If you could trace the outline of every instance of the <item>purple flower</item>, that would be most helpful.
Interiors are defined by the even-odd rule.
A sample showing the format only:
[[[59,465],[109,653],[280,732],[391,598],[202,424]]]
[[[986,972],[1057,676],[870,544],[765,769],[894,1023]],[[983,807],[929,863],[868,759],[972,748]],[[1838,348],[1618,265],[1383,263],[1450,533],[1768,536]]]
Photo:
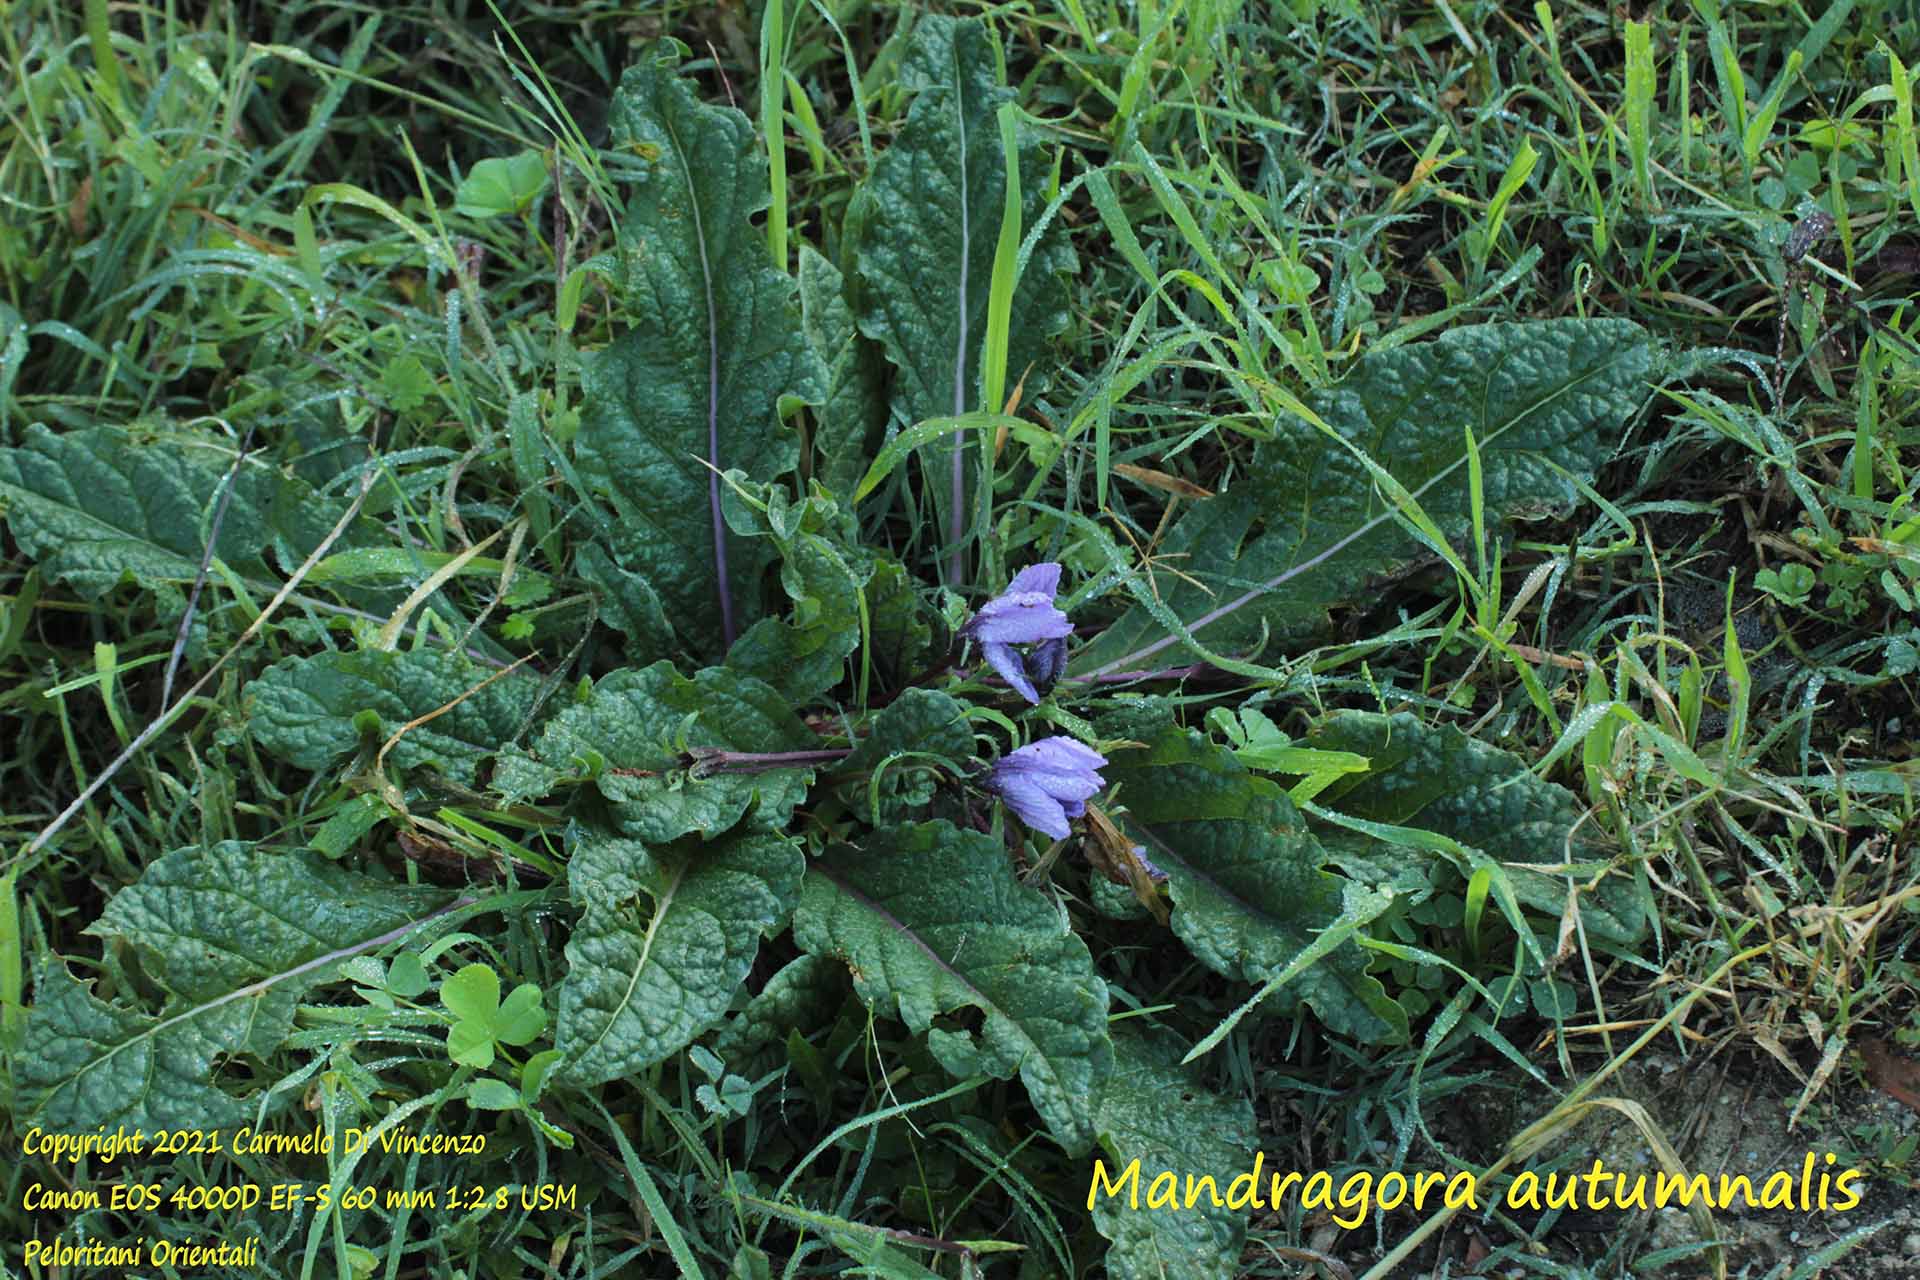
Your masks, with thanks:
[[[1043,696],[1049,692],[1064,674],[1066,665],[1066,637],[1058,637],[1043,642],[1029,650],[1024,659],[1025,672],[1039,694]]]
[[[1085,814],[1085,801],[1105,786],[1096,770],[1108,763],[1104,757],[1069,737],[1056,736],[1039,740],[1006,755],[994,764],[986,783],[1026,826],[1060,839],[1069,836],[1068,819]]]
[[[1145,846],[1141,845],[1132,845],[1131,850],[1134,857],[1151,881],[1157,883],[1164,882],[1169,879],[1168,873],[1161,869],[1147,857]]]
[[[962,634],[981,643],[984,656],[996,672],[1029,703],[1039,703],[1034,677],[1050,688],[1064,666],[1064,640],[1073,631],[1066,614],[1053,604],[1062,567],[1057,563],[1047,562],[1029,566],[1017,575],[1002,594],[985,604],[963,628]],[[1014,646],[1022,644],[1042,644],[1031,665]]]

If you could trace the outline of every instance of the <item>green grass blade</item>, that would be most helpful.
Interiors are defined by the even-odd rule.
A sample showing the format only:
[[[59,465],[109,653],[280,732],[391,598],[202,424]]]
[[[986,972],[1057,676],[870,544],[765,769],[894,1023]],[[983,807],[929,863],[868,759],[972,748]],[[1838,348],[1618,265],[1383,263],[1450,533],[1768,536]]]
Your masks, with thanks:
[[[1733,611],[1733,585],[1730,581],[1728,588],[1725,613],[1724,656],[1728,689],[1728,705],[1725,748],[1722,763],[1722,777],[1730,780],[1736,768],[1740,767],[1750,713],[1751,677],[1738,634]]]
[[[982,409],[998,413],[1005,408],[1010,317],[1022,228],[1022,194],[1020,182],[1018,140],[1019,108],[1009,102],[999,109],[997,119],[1005,158],[1006,178],[1004,200],[990,283],[985,340],[982,355],[984,394]]]
[[[775,267],[784,273],[788,268],[788,189],[785,146],[784,113],[786,35],[782,0],[767,0],[760,36],[760,107],[762,132],[768,155],[770,202],[766,215],[769,248]]]
[[[1651,203],[1652,194],[1649,164],[1652,107],[1654,88],[1654,72],[1649,23],[1628,20],[1625,30],[1625,69],[1626,121],[1634,185],[1643,201]]]
[[[1743,154],[1749,168],[1756,164],[1781,109],[1785,93],[1799,75],[1803,60],[1800,51],[1796,49],[1789,55],[1785,66],[1775,80],[1764,99],[1747,124],[1742,140]]]
[[[684,1233],[669,1209],[655,1181],[635,1152],[620,1124],[595,1097],[594,1104],[605,1121],[604,1131],[613,1136],[630,1183],[646,1208],[674,1260],[681,1276],[687,1280],[704,1280],[705,1275],[689,1246]]]
[[[85,8],[87,32],[102,96],[117,114],[123,111],[123,96],[124,72],[112,45],[112,34],[108,0],[86,0]]]

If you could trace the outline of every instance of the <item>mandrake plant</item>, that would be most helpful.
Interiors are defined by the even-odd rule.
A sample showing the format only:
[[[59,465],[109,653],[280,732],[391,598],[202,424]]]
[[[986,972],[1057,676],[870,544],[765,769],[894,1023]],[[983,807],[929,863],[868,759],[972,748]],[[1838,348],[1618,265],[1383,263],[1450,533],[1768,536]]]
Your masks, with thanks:
[[[1165,524],[1154,551],[1181,569],[1151,582],[1079,493],[1105,490],[1112,391],[1070,379],[1074,201],[1092,201],[1091,233],[1139,251],[1113,193],[1141,188],[1179,223],[1188,199],[1143,149],[1068,173],[1008,81],[996,32],[981,21],[922,16],[897,50],[902,115],[834,227],[788,251],[783,190],[755,121],[709,99],[675,42],[650,45],[624,73],[594,165],[624,198],[615,245],[578,276],[605,290],[618,337],[587,357],[572,418],[526,389],[507,398],[504,429],[524,505],[475,516],[467,548],[422,562],[366,504],[377,467],[355,489],[270,456],[223,463],[200,425],[33,427],[0,455],[0,497],[11,533],[45,579],[95,601],[133,578],[185,635],[195,610],[175,585],[199,580],[280,607],[295,590],[349,622],[286,628],[280,657],[246,682],[221,743],[280,762],[322,801],[277,835],[185,843],[146,861],[90,922],[101,955],[49,955],[37,970],[12,1075],[22,1122],[60,1130],[421,1123],[498,1134],[518,1157],[659,1193],[600,1092],[624,1082],[685,1090],[710,1115],[744,1124],[773,1071],[810,1080],[825,1134],[879,1121],[838,1111],[825,1054],[850,1062],[849,1025],[884,1026],[906,1069],[885,1075],[886,1117],[960,1124],[968,1156],[1021,1178],[1083,1178],[1091,1153],[1159,1169],[1238,1170],[1259,1141],[1251,1108],[1212,1089],[1201,1061],[1238,1030],[1288,1021],[1358,1047],[1405,1043],[1425,1014],[1566,1017],[1580,1000],[1561,973],[1563,929],[1606,951],[1631,952],[1647,927],[1646,885],[1582,830],[1582,803],[1505,751],[1406,712],[1322,711],[1310,648],[1383,577],[1432,560],[1463,581],[1489,634],[1502,634],[1487,538],[1575,505],[1663,378],[1665,355],[1629,320],[1577,319],[1466,326],[1358,358],[1339,383],[1292,393],[1261,364],[1263,316],[1231,305],[1200,324],[1155,276],[1154,304],[1182,317],[1174,354],[1229,361],[1257,429],[1225,483]],[[760,1229],[745,1256],[769,1256],[768,1228],[813,1233],[885,1274],[914,1274],[906,1260],[1037,1246],[1071,1271],[1068,1239],[955,1241],[862,1216],[836,1196],[828,1141],[700,1177]],[[1246,1222],[1214,1205],[1174,1216],[1092,1207],[1113,1275],[1232,1273]],[[1161,1003],[1153,974],[1122,960],[1142,946],[1213,974],[1232,1012],[1207,1018]],[[544,175],[506,157],[468,192],[480,212],[529,217]],[[495,583],[507,619],[455,627],[430,601],[470,575]],[[691,1222],[662,1234],[684,1271],[725,1251]],[[1465,930],[1458,955],[1434,950],[1434,921]],[[418,374],[390,365],[385,384],[403,396]],[[321,1212],[307,1239],[345,1229]]]

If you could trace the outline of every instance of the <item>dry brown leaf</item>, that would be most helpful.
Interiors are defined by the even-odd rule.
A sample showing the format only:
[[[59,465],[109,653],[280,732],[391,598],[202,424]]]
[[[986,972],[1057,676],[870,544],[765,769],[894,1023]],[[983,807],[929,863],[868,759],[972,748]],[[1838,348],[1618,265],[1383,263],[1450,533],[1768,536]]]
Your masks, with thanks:
[[[1111,470],[1143,485],[1189,499],[1204,499],[1214,497],[1213,492],[1183,479],[1160,471],[1125,463],[1114,463]]]
[[[1877,1040],[1865,1040],[1858,1047],[1869,1079],[1877,1088],[1914,1111],[1920,1112],[1920,1063],[1895,1054],[1885,1042]]]
[[[1087,828],[1092,839],[1082,841],[1082,849],[1090,865],[1114,883],[1130,887],[1138,901],[1165,927],[1169,922],[1169,908],[1157,884],[1151,877],[1134,851],[1136,847],[1098,805],[1088,804],[1086,812]]]

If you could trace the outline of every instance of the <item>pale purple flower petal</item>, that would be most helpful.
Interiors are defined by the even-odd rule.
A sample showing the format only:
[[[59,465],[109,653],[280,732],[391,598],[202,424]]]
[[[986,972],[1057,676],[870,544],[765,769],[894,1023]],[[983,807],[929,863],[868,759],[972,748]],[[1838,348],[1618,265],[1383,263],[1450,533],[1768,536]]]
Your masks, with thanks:
[[[1008,589],[984,605],[964,627],[964,634],[979,641],[1006,644],[1028,644],[1071,635],[1072,627],[1065,614],[1053,604],[1061,568],[1055,562],[1030,566],[1017,575]]]
[[[1009,777],[998,784],[999,793],[1006,806],[1029,827],[1058,839],[1065,839],[1070,833],[1067,810],[1037,782],[1022,777]]]
[[[993,669],[1005,679],[1009,685],[1031,704],[1039,703],[1039,695],[1026,673],[1022,655],[1009,644],[989,641],[982,644],[983,654]]]
[[[964,629],[974,639],[1003,643],[1032,643],[1070,635],[1072,628],[1066,614],[1052,604],[1053,596],[1039,593],[1024,593],[1017,595],[1003,595],[985,604]]]
[[[1066,819],[1085,814],[1085,801],[1105,786],[1096,770],[1108,763],[1103,756],[1068,737],[1057,736],[1033,742],[1001,758],[994,766],[986,783],[1027,826],[1056,838],[1065,838],[1069,832]]]
[[[1093,795],[1102,784],[1093,771],[1109,763],[1104,757],[1070,737],[1054,736],[1032,743],[1010,754],[1008,759],[1025,758],[1023,766],[1031,771],[1056,775],[1064,782],[1078,782],[1084,779],[1092,781],[1092,789],[1083,794]]]
[[[1005,594],[1039,593],[1045,595],[1050,601],[1057,593],[1062,566],[1055,562],[1041,562],[1029,566],[1018,573],[1010,583]]]

